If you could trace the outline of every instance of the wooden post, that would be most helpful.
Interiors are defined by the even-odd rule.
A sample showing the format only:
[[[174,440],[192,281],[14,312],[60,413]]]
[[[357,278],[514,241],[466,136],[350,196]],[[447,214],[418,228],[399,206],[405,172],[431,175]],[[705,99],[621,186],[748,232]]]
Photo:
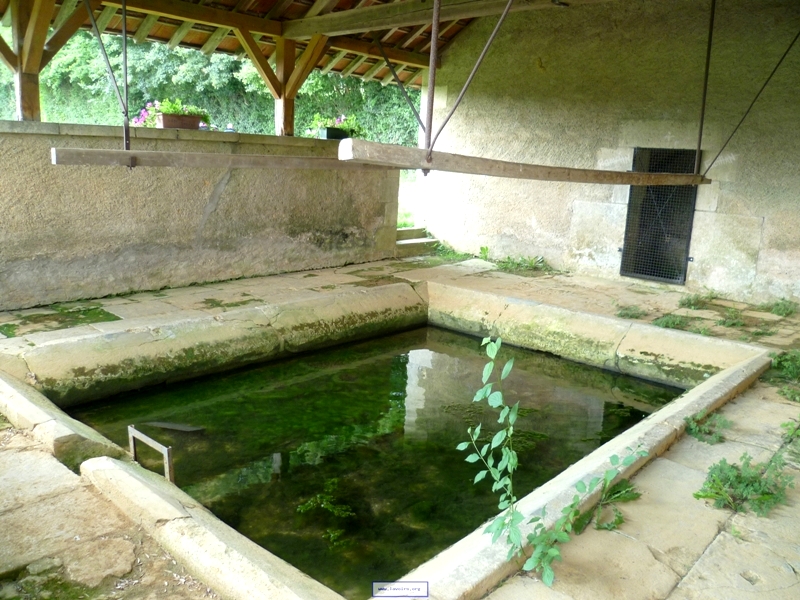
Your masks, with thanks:
[[[15,77],[15,90],[18,120],[33,121],[41,121],[39,74],[41,67],[45,43],[51,18],[55,7],[55,0],[11,0],[13,49],[18,61]]]
[[[276,135],[283,136],[294,136],[294,117],[295,101],[294,96],[287,95],[287,85],[294,70],[296,54],[296,45],[294,41],[281,37],[275,38],[276,46],[276,75],[281,85],[280,97],[275,100],[275,127]]]
[[[17,119],[21,121],[41,121],[39,74],[16,72],[15,77],[16,105],[17,109]]]

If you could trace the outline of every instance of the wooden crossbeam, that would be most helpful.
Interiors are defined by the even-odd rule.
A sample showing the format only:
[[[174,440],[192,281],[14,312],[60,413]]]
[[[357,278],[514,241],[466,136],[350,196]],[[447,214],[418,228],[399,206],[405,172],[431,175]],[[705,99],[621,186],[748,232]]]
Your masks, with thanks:
[[[647,186],[658,185],[692,185],[707,184],[712,182],[701,175],[658,173],[624,172],[545,166],[519,163],[439,152],[433,152],[431,162],[426,162],[427,150],[384,144],[349,138],[339,142],[339,160],[402,169],[421,169],[500,177],[547,181]]]
[[[61,148],[51,148],[51,164],[56,165],[119,166],[197,168],[280,168],[303,169],[348,170],[384,170],[388,168],[341,161],[334,158],[313,157],[208,153],[188,153],[172,152]]]
[[[286,98],[295,98],[298,91],[307,78],[310,73],[325,53],[327,48],[327,37],[315,34],[309,42],[306,48],[300,57],[285,87],[284,94]]]
[[[158,21],[159,16],[154,14],[148,14],[140,23],[135,34],[134,34],[133,38],[136,43],[143,43],[147,38],[151,31]]]
[[[77,4],[81,0],[62,0],[57,17],[53,22],[53,28],[56,30],[61,27],[74,10]]]
[[[171,37],[167,45],[170,49],[174,49],[176,47],[182,42],[185,37],[191,30],[195,23],[191,21],[184,21],[175,31]]]
[[[2,38],[0,36],[0,60],[13,72],[17,72],[18,62],[18,57]]]
[[[55,6],[55,0],[34,0],[24,39],[21,57],[21,68],[24,73],[38,74],[39,72],[50,22]]]
[[[288,21],[284,23],[283,36],[297,39],[310,37],[315,34],[323,34],[331,37],[420,25],[432,23],[433,11],[431,0],[408,0],[404,1],[377,5],[336,12],[325,15]],[[441,6],[440,21],[447,21],[496,15],[502,14],[508,0],[442,0]],[[513,4],[510,11],[517,12],[540,9],[557,8],[558,4],[550,0],[524,0]],[[608,2],[612,0],[568,0],[570,6]]]
[[[304,18],[308,18],[319,15],[323,14],[327,14],[331,12],[338,2],[338,0],[316,0],[309,10],[304,16]]]
[[[126,0],[128,10],[152,14],[219,27],[225,27],[231,29],[238,29],[271,36],[281,35],[282,27],[280,22],[251,16],[244,14],[185,2],[178,0]],[[102,0],[105,5],[121,8],[121,0]]]
[[[117,7],[113,6],[105,6],[99,17],[96,20],[97,27],[101,34],[103,33],[113,19],[117,12]]]
[[[338,50],[342,50],[353,53],[374,57],[382,60],[382,56],[378,47],[374,42],[341,36],[329,39],[329,47]],[[385,47],[384,49],[387,56],[392,63],[397,63],[420,68],[427,68],[429,64],[429,57],[428,55]]]
[[[82,1],[73,11],[69,16],[65,18],[61,24],[46,41],[40,65],[42,70],[87,20],[89,19]],[[90,4],[93,11],[102,5],[101,0],[91,0]],[[98,17],[98,28],[100,25],[100,20]],[[111,9],[112,14],[116,9]]]
[[[206,42],[201,49],[201,52],[206,55],[211,55],[230,32],[230,28],[226,28],[222,27],[217,29],[211,34]],[[248,10],[255,0],[239,0],[232,11],[237,12],[243,12]]]
[[[283,87],[261,51],[257,43],[249,32],[245,30],[235,29],[234,32],[237,38],[253,63],[256,69],[270,90],[274,98],[279,99],[282,95]]]

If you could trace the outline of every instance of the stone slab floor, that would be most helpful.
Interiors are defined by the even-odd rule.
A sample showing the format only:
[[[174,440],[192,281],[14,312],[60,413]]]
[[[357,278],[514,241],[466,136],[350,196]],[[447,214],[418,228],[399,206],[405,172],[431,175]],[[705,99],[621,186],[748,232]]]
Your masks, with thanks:
[[[644,494],[638,501],[621,506],[627,520],[618,532],[588,530],[563,547],[563,562],[556,565],[556,584],[551,590],[528,574],[517,574],[487,596],[490,600],[531,599],[752,599],[800,598],[800,489],[790,490],[788,503],[762,518],[715,509],[691,496],[702,484],[707,468],[722,457],[737,462],[745,450],[757,461],[767,460],[781,445],[780,424],[800,415],[800,407],[779,396],[774,388],[761,382],[721,410],[734,424],[723,443],[712,447],[686,436],[642,471],[634,481]],[[645,312],[638,320],[651,321],[667,313],[687,316],[691,325],[706,334],[761,343],[779,349],[800,347],[800,317],[776,317],[763,308],[716,299],[697,311],[677,306],[684,292],[674,287],[631,281],[611,281],[561,274],[530,278],[495,271],[493,265],[476,259],[449,266],[431,258],[394,261],[164,290],[21,311],[0,312],[0,337],[20,338],[43,331],[89,325],[92,318],[135,319],[159,315],[220,312],[246,303],[315,296],[343,286],[378,285],[400,281],[436,280],[471,289],[494,292],[612,317],[623,306],[637,306]],[[0,598],[188,599],[217,597],[212,590],[192,578],[148,537],[31,439],[2,421],[0,429],[0,573],[8,574],[0,583]],[[729,309],[737,310],[744,323],[731,328],[719,324]],[[72,307],[88,309],[78,315],[69,313]],[[797,463],[787,467],[796,476]]]
[[[24,433],[15,429],[0,415],[0,599],[41,600],[71,600],[81,598],[92,600],[128,599],[133,600],[194,600],[219,598],[212,590],[192,577],[137,526],[117,511],[113,505]]]

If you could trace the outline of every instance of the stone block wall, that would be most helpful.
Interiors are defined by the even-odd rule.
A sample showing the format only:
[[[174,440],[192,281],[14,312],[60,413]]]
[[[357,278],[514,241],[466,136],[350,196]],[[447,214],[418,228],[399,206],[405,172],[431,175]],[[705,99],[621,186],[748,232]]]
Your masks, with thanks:
[[[696,148],[710,3],[690,0],[652,0],[645,2],[607,2],[510,14],[458,111],[440,137],[436,150],[535,164],[630,171],[635,147]],[[800,298],[800,81],[800,49],[797,45],[789,55],[733,139],[707,174],[714,182],[698,189],[686,286],[689,290],[711,289],[738,300],[761,301],[782,297]],[[557,268],[618,279],[630,187],[527,181],[432,172],[419,186],[425,193],[426,222],[432,233],[462,251],[478,253],[481,246],[488,246],[492,258],[542,255]],[[800,2],[786,0],[755,3],[747,0],[729,0],[717,7],[702,153],[703,171],[721,148],[800,27]],[[442,122],[496,22],[496,18],[477,19],[444,53],[435,91],[435,122]]]
[[[399,174],[395,171],[363,170],[243,169],[56,166],[49,164],[51,147],[122,149],[122,128],[78,125],[0,121],[0,311],[137,291],[363,262],[394,255]],[[336,157],[337,142],[228,133],[133,128],[132,148],[140,150]]]

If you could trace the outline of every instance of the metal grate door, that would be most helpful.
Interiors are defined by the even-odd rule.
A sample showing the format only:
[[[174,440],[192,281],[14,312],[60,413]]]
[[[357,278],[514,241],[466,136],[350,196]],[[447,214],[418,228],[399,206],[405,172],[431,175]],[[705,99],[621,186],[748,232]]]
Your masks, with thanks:
[[[685,283],[697,187],[693,186],[631,186],[620,274],[626,276],[680,284]],[[696,150],[636,148],[634,152],[633,172],[694,173]]]

